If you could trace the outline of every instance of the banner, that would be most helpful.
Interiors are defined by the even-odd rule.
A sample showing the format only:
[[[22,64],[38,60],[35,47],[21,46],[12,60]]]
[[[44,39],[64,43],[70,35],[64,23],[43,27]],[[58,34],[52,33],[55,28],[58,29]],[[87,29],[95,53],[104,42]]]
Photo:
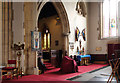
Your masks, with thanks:
[[[41,32],[35,31],[31,31],[31,42],[32,50],[41,50]]]

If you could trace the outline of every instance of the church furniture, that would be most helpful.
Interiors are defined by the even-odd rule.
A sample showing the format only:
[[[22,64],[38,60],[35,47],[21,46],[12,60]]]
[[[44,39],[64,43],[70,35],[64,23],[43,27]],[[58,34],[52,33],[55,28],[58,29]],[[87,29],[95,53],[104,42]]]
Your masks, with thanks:
[[[107,59],[108,57],[108,61],[114,58],[113,57],[112,55],[115,54],[115,50],[120,50],[120,44],[108,44],[108,54]],[[120,56],[117,57],[120,58]]]
[[[50,51],[43,51],[43,58],[44,60],[48,60],[51,61],[51,58]]]
[[[18,60],[18,70],[19,74],[23,75],[21,74],[22,72],[22,68],[20,67],[21,63],[21,60],[20,59],[22,54],[22,50],[24,50],[24,43],[18,42],[19,43],[15,43],[12,47],[12,48],[15,52],[18,58],[17,62]]]
[[[90,62],[93,63],[97,63],[100,64],[98,63],[102,64],[106,64],[107,62],[107,56],[109,55],[105,54],[89,54],[91,55],[91,59]]]
[[[78,59],[76,55],[74,55],[74,59],[79,67],[80,64],[80,61]]]
[[[51,50],[51,64],[56,67],[60,67],[62,60],[62,50]]]
[[[111,83],[111,82],[114,76],[117,82],[118,83],[118,80],[120,80],[119,68],[120,64],[120,58],[115,58],[117,59],[113,59],[109,60],[109,63],[112,69],[112,71],[107,82],[107,83]]]
[[[72,55],[70,55],[70,58],[72,58]]]
[[[2,77],[3,79],[3,75],[5,78],[6,76],[9,77],[9,73],[10,73],[10,77],[12,80],[13,76],[16,76],[18,80],[18,76],[19,72],[18,74],[17,61],[15,60],[8,60],[8,62],[7,67],[3,67],[2,70]],[[4,75],[3,74],[3,73],[7,73],[7,75]]]
[[[39,55],[38,60],[38,67],[40,72],[41,70],[41,74],[42,72],[43,74],[46,69],[45,64],[42,63],[41,58]]]
[[[89,65],[89,61],[91,60],[91,55],[77,55],[77,59],[80,61],[80,65]]]
[[[76,61],[72,59],[68,56],[64,56],[62,60],[61,67],[60,66],[60,71],[63,73],[67,73],[78,72],[78,67],[76,62],[74,62]]]
[[[58,65],[57,61],[57,57],[58,53],[57,50],[51,50],[51,63],[53,66],[57,66]]]
[[[61,65],[63,55],[63,51],[61,50],[57,50],[57,54],[58,53],[56,58],[57,62],[57,67],[60,67]]]
[[[2,68],[6,67],[4,66],[0,66],[0,72],[1,70],[0,77],[1,75],[0,79],[1,81],[2,77]]]

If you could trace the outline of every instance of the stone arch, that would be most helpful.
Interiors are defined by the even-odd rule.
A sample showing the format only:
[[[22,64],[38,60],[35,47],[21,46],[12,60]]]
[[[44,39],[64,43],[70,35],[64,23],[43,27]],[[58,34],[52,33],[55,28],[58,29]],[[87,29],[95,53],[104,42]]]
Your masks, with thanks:
[[[63,29],[63,33],[64,35],[68,35],[68,34],[70,31],[69,23],[68,18],[66,11],[62,2],[61,1],[59,2],[52,2],[52,3],[54,6],[61,20]],[[37,22],[38,20],[38,19],[40,12],[43,7],[47,2],[41,2],[38,4],[37,13]]]
[[[56,10],[61,20],[62,28],[63,28],[62,31],[63,29],[62,33],[64,36],[64,50],[67,50],[69,53],[68,49],[69,51],[69,45],[68,41],[69,43],[68,36],[70,32],[69,20],[68,19],[67,13],[62,2],[61,1],[61,0],[58,1],[60,2],[52,2],[52,3]],[[37,12],[37,23],[38,21],[38,20],[40,12],[43,7],[47,2],[40,2],[38,3]]]

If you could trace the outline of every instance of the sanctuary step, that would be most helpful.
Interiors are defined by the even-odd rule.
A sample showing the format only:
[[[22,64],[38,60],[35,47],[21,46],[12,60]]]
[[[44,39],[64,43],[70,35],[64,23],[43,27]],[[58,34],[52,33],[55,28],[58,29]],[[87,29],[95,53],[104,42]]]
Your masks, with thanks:
[[[44,63],[46,67],[46,71],[47,70],[55,69],[54,65],[53,67],[52,64],[48,61],[44,61],[43,63]]]

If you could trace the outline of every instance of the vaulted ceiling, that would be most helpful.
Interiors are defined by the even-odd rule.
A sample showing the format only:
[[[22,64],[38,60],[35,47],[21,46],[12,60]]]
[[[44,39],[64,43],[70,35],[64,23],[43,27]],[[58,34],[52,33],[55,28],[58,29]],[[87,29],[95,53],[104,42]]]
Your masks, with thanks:
[[[49,17],[54,15],[58,15],[56,10],[52,3],[51,2],[47,2],[43,7],[41,11],[39,16],[39,20],[43,18]]]

